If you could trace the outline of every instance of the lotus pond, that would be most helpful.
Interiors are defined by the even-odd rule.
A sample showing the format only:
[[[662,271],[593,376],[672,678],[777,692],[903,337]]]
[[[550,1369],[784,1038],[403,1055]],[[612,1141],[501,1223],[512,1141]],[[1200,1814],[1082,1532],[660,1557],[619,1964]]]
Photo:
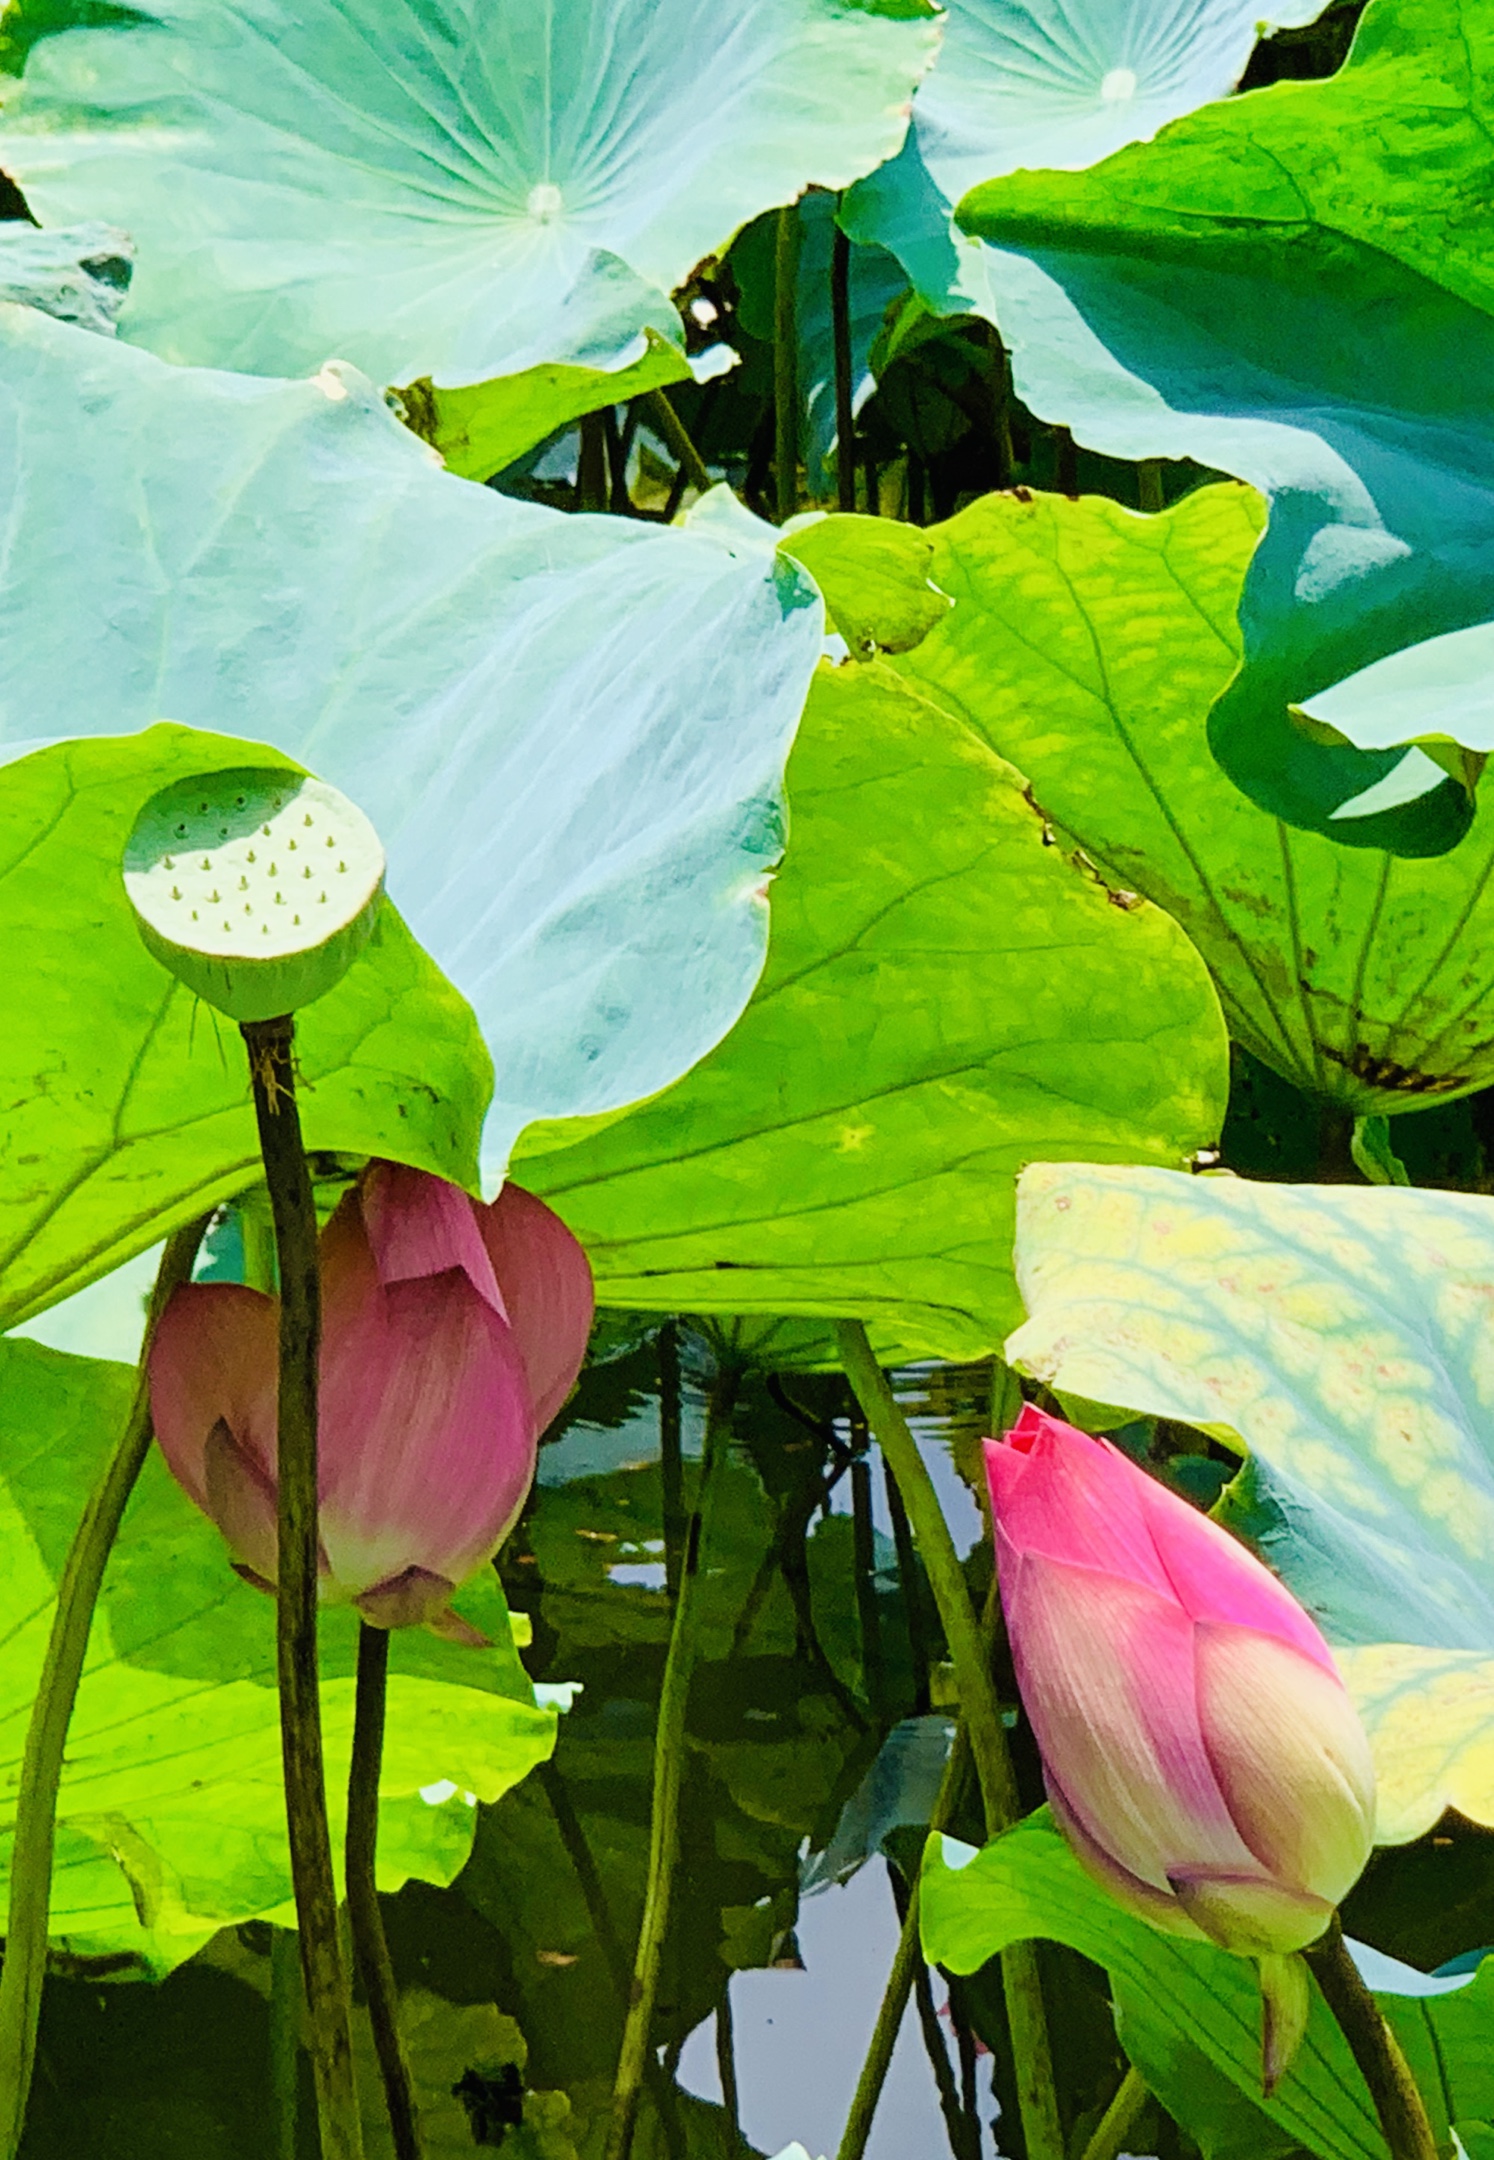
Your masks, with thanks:
[[[1494,0],[1026,0],[0,0],[0,2160],[905,2160],[1494,2160],[1494,830]]]

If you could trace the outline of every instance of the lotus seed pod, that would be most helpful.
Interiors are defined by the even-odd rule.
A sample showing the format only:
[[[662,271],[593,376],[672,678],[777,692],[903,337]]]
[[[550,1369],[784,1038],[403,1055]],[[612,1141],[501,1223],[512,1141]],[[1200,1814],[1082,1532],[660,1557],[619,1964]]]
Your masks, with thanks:
[[[239,1022],[264,1020],[296,1011],[332,989],[367,943],[381,903],[385,858],[377,835],[362,811],[327,783],[280,769],[237,769],[181,780],[154,796],[140,812],[125,851],[122,877],[145,945],[166,968],[205,1001]]]

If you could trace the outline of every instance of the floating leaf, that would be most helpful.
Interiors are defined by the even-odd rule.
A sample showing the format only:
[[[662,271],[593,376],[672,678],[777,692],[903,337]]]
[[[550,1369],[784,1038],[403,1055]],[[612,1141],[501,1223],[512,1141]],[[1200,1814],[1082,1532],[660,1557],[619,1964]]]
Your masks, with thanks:
[[[130,1950],[162,1970],[191,1954],[219,1925],[258,1914],[291,1917],[275,1674],[274,1604],[233,1575],[219,1533],[189,1505],[154,1452],[147,1463],[108,1569],[70,1735],[61,1793],[51,1932],[74,1953]],[[459,1595],[459,1605],[496,1647],[470,1652],[410,1629],[392,1636],[389,1717],[381,1781],[380,1886],[393,1890],[411,1876],[446,1883],[466,1860],[475,1815],[467,1794],[493,1800],[551,1751],[555,1715],[538,1707],[510,1642],[503,1597],[490,1570]],[[129,1369],[14,1342],[0,1344],[0,1388],[6,1407],[6,1443],[0,1481],[5,1567],[0,1614],[7,1647],[0,1698],[5,1814],[11,1817],[22,1743],[52,1614],[53,1590],[87,1491],[126,1414],[134,1381]],[[357,1620],[349,1607],[322,1614],[322,1702],[336,1848],[352,1729]],[[0,1866],[8,1865],[10,1820],[0,1835]]]
[[[152,0],[103,12],[89,0],[26,0],[7,11],[3,54],[14,75],[0,128],[0,159],[44,221],[108,213],[138,237],[143,260],[124,320],[125,335],[173,360],[289,375],[342,356],[381,382],[474,383],[555,360],[613,369],[637,357],[645,329],[680,336],[667,294],[752,216],[816,183],[839,190],[898,149],[909,98],[937,45],[937,24],[828,0],[563,0],[544,8],[437,0],[309,0],[274,18],[240,0]],[[708,99],[702,103],[701,50],[711,53]]]
[[[1305,1091],[1362,1115],[1406,1109],[1494,1081],[1494,1036],[1487,1019],[1494,970],[1494,805],[1485,803],[1467,840],[1445,857],[1412,863],[1292,830],[1248,801],[1219,769],[1204,740],[1205,716],[1239,662],[1236,610],[1263,519],[1259,497],[1237,485],[1200,489],[1158,517],[1140,517],[1104,498],[988,496],[934,531],[930,577],[956,604],[898,669],[965,713],[992,746],[1025,773],[1043,810],[1120,885],[1140,892],[1175,916],[1211,967],[1232,1036]]]
[[[1340,706],[1331,728],[1311,719],[1324,694],[1399,650],[1494,617],[1494,439],[1486,387],[1494,366],[1489,204],[1494,195],[1490,84],[1470,58],[1468,23],[1429,0],[1379,0],[1364,18],[1345,69],[1329,81],[1287,84],[1211,107],[1082,177],[1016,174],[975,189],[959,209],[963,227],[996,245],[986,259],[1020,394],[1043,418],[1066,423],[1088,447],[1124,457],[1189,456],[1252,481],[1273,497],[1272,520],[1244,592],[1245,666],[1212,715],[1210,741],[1232,779],[1267,810],[1344,843],[1415,855],[1441,852],[1468,829],[1472,774],[1449,775],[1421,751],[1346,747]],[[1398,742],[1457,732],[1461,692],[1429,664],[1399,703]]]
[[[823,635],[820,601],[800,571],[734,524],[672,532],[625,520],[573,519],[453,479],[395,419],[368,383],[346,368],[297,384],[173,368],[140,351],[16,310],[0,310],[0,415],[25,458],[0,464],[0,506],[9,534],[0,604],[0,756],[55,738],[126,732],[162,718],[270,742],[342,788],[372,819],[389,853],[389,891],[416,935],[471,1002],[500,1069],[484,1145],[490,1175],[530,1118],[589,1115],[645,1095],[674,1079],[731,1025],[761,967],[768,927],[761,880],[781,849],[780,771]],[[142,1215],[139,1244],[158,1233]]]
[[[1494,1824],[1494,1459],[1490,1438],[1494,1388],[1494,1203],[1481,1197],[1411,1189],[1289,1186],[1139,1169],[1040,1165],[1024,1174],[1018,1205],[1017,1269],[1030,1320],[1008,1341],[1008,1355],[1051,1385],[1213,1430],[1245,1443],[1251,1459],[1219,1512],[1258,1546],[1334,1643],[1374,1744],[1380,1787],[1377,1838],[1393,1844],[1421,1835],[1451,1803],[1474,1820]]]
[[[988,1353],[1017,1306],[1008,1261],[1014,1172],[1036,1154],[1176,1163],[1215,1135],[1223,1107],[1223,1031],[1204,967],[1170,919],[1129,895],[1123,902],[1052,846],[1016,775],[955,712],[874,662],[820,670],[790,769],[793,845],[774,893],[774,933],[767,972],[750,1008],[727,1041],[678,1087],[572,1147],[524,1159],[522,1179],[555,1205],[588,1247],[603,1302],[666,1311],[864,1316],[884,1349],[960,1358]]]

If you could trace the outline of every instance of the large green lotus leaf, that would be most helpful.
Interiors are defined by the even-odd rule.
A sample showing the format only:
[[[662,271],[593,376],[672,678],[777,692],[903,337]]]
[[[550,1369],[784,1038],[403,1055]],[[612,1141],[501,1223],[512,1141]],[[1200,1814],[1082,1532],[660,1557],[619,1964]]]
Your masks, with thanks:
[[[1494,1032],[1487,1023],[1488,989],[1494,985],[1494,807],[1485,800],[1468,838],[1448,855],[1426,862],[1355,850],[1289,827],[1249,802],[1219,769],[1205,742],[1205,716],[1239,662],[1238,602],[1264,519],[1260,497],[1238,485],[1200,489],[1159,517],[1140,518],[1105,498],[989,496],[933,532],[929,576],[956,604],[898,668],[961,709],[994,747],[1027,774],[1042,809],[1121,885],[1143,893],[1178,919],[1211,967],[1232,1035],[1297,1085],[1360,1114],[1399,1110],[1494,1081]]]
[[[554,1204],[587,1245],[603,1301],[647,1310],[865,1317],[884,1347],[957,1358],[988,1352],[1017,1310],[1009,1263],[1014,1171],[1037,1154],[1175,1163],[1215,1133],[1222,1108],[1224,1031],[1204,966],[1169,918],[1141,901],[1124,905],[1045,837],[1017,776],[957,713],[875,661],[820,669],[791,764],[792,848],[774,891],[774,932],[766,976],[742,1020],[720,1048],[676,1088],[574,1146],[524,1160],[520,1175]]]
[[[835,0],[476,0],[312,0],[272,13],[242,0],[152,0],[102,13],[90,0],[25,0],[7,12],[4,54],[14,74],[0,127],[0,159],[44,221],[107,213],[140,241],[142,265],[123,320],[124,334],[173,360],[284,375],[342,356],[381,382],[473,383],[552,360],[614,368],[637,356],[645,327],[680,336],[667,294],[752,216],[816,183],[839,190],[899,148],[913,87],[934,55],[937,25]]]
[[[188,1504],[153,1451],[131,1504],[106,1577],[70,1733],[61,1793],[52,1936],[75,1953],[133,1950],[159,1970],[181,1961],[219,1926],[258,1914],[286,1917],[290,1897],[280,1772],[273,1603],[232,1574],[219,1533]],[[458,1601],[496,1647],[468,1653],[415,1630],[392,1637],[389,1717],[381,1784],[380,1881],[390,1890],[412,1875],[446,1883],[465,1862],[473,1825],[472,1797],[493,1800],[551,1751],[555,1713],[539,1706],[515,1653],[497,1577],[487,1570]],[[25,1729],[52,1615],[56,1582],[88,1489],[126,1414],[135,1378],[129,1368],[10,1341],[0,1344],[0,1518],[6,1562],[0,1608],[6,1651],[0,1683],[0,1817],[11,1812]],[[323,1708],[334,1841],[339,1849],[351,1731],[357,1619],[346,1608],[322,1615]],[[9,1821],[0,1830],[0,1873],[8,1863]]]
[[[1325,2160],[1385,2160],[1386,2150],[1368,2093],[1341,2032],[1315,1987],[1301,2049],[1270,2099],[1261,2093],[1261,2001],[1253,1961],[1162,1933],[1125,1910],[1086,1875],[1043,1808],[976,1853],[936,1835],[927,1842],[921,1880],[920,1913],[925,1954],[959,1974],[973,1972],[1010,1942],[1034,1936],[1062,1942],[1105,1967],[1113,1987],[1118,2032],[1128,2057],[1170,2114],[1197,2140],[1208,2160],[1254,2160],[1299,2147]],[[1494,1963],[1469,1984],[1433,1981],[1356,1944],[1353,1948],[1426,2098],[1439,2150],[1446,2149],[1449,2115],[1482,2113],[1490,2104],[1487,2022],[1494,1991]]]
[[[1238,81],[1258,37],[1273,27],[1306,24],[1321,11],[1322,0],[1276,0],[1266,15],[1246,0],[1018,0],[950,0],[937,67],[916,93],[911,127],[901,153],[857,184],[846,210],[849,229],[894,251],[923,297],[943,311],[990,310],[989,285],[981,252],[952,225],[953,206],[978,183],[1019,170],[1082,170],[1131,143],[1148,141],[1168,122],[1227,95]]]
[[[117,867],[136,815],[153,793],[179,777],[266,760],[263,746],[163,724],[134,737],[75,741],[33,753],[7,768],[0,794],[0,915],[6,960],[0,991],[0,1327],[8,1327],[71,1293],[260,1174],[257,1136],[239,1031],[200,1003],[147,952]],[[491,1063],[470,1011],[386,903],[372,943],[334,991],[304,1010],[297,1027],[304,1131],[311,1147],[404,1159],[469,1186],[477,1181],[477,1148],[491,1083]]]
[[[0,757],[53,738],[127,732],[162,718],[270,742],[347,791],[375,821],[389,854],[389,889],[415,934],[473,1005],[499,1072],[483,1161],[500,1170],[516,1131],[531,1118],[591,1115],[668,1084],[731,1026],[761,968],[768,924],[761,882],[782,847],[781,769],[822,640],[822,606],[805,576],[728,521],[675,531],[613,518],[571,518],[458,481],[396,420],[367,380],[342,367],[297,384],[171,367],[136,348],[67,328],[29,309],[0,309],[0,504],[9,539],[0,574]]]
[[[1030,1318],[1006,1346],[1022,1368],[1079,1395],[1197,1424],[1244,1444],[1251,1456],[1223,1511],[1280,1573],[1334,1645],[1374,1742],[1380,1786],[1377,1837],[1390,1844],[1418,1836],[1451,1804],[1476,1821],[1494,1824],[1494,1326],[1494,1201],[1432,1190],[1295,1186],[1140,1169],[1039,1164],[1023,1175],[1018,1205],[1017,1274]]]
[[[134,245],[127,235],[113,227],[95,222],[58,231],[40,231],[20,219],[0,224],[0,301],[35,307],[60,319],[109,336],[114,333],[133,267]]]
[[[485,481],[543,442],[548,436],[585,415],[670,384],[691,379],[692,369],[682,350],[651,331],[643,358],[614,372],[551,362],[469,387],[440,390],[427,377],[398,391],[406,423],[437,449],[448,469],[462,477]]]
[[[1494,196],[1487,6],[1374,0],[1343,71],[1329,81],[1283,85],[1211,107],[1083,176],[1015,174],[974,189],[959,209],[963,227],[994,244],[986,265],[1021,396],[1093,448],[1124,457],[1190,456],[1252,482],[1273,498],[1272,520],[1244,594],[1245,666],[1212,715],[1210,740],[1231,778],[1267,810],[1346,843],[1424,855],[1453,844],[1469,823],[1468,774],[1388,743],[1486,739],[1481,707],[1469,724],[1468,650],[1424,656],[1401,680],[1389,722],[1383,683],[1362,673],[1395,652],[1494,617],[1494,437],[1487,386],[1494,368],[1489,204]]]

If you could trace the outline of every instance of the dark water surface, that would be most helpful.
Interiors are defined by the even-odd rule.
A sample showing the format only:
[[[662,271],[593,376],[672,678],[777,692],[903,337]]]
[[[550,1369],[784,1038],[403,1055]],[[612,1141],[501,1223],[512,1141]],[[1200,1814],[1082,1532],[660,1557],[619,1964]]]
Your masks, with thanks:
[[[889,1497],[878,1455],[848,1414],[840,1380],[801,1372],[776,1381],[744,1376],[702,1564],[702,1623],[683,1784],[681,1852],[655,2032],[659,2064],[645,2094],[633,2151],[639,2160],[778,2152],[796,2140],[813,2156],[834,2155],[896,1944],[903,1879],[881,1848],[914,1862],[951,1731],[933,1606]],[[710,1351],[697,1337],[677,1336],[683,1372],[661,1422],[657,1323],[610,1321],[561,1427],[544,1449],[534,1499],[501,1560],[511,1604],[534,1628],[525,1662],[539,1683],[576,1683],[553,1761],[477,1819],[472,1861],[449,1891],[413,1883],[385,1904],[401,1988],[418,1991],[412,2057],[427,2109],[428,2160],[501,2145],[513,2160],[564,2160],[601,2151],[647,1867],[654,1717],[671,1616],[667,1546],[700,1462]],[[258,1924],[229,1930],[161,1986],[91,1972],[50,1981],[26,2160],[167,2160],[178,2154],[284,2160],[315,2153],[304,2060],[295,2142],[270,2105],[272,1930]],[[996,2013],[932,1975],[923,2002],[910,2003],[867,2151],[874,2160],[994,2153],[992,2062],[977,2034]],[[979,1513],[953,1459],[973,1461],[990,1380],[983,1371],[918,1370],[898,1382],[974,1581],[985,1566]],[[1087,2066],[1099,2101],[1116,2074],[1113,2058]]]

